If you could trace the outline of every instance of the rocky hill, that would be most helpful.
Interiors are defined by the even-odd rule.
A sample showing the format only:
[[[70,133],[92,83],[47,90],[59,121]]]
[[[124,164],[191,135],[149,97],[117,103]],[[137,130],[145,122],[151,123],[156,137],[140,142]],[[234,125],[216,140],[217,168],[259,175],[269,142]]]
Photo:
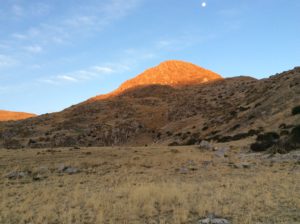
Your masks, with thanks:
[[[0,110],[0,121],[4,121],[17,120],[21,120],[26,119],[28,118],[37,116],[37,115],[29,113],[19,112],[8,111],[4,110]]]
[[[224,79],[217,74],[189,63],[174,61],[169,61],[146,71],[135,78],[126,82],[115,91],[109,94],[98,96],[58,113],[47,114],[25,120],[13,122],[1,122],[0,127],[0,147],[10,148],[31,147],[92,146],[137,145],[155,144],[174,145],[188,145],[198,143],[202,140],[221,142],[232,141],[254,137],[262,133],[275,132],[281,135],[288,135],[296,125],[300,123],[300,115],[291,111],[300,104],[300,67],[278,74],[267,79],[257,80],[250,77],[237,77]]]
[[[191,63],[175,60],[170,60],[162,63],[155,67],[149,69],[134,78],[127,81],[122,84],[119,88],[112,92],[108,94],[97,96],[90,100],[96,100],[114,96],[119,95],[124,92],[139,87],[147,86],[152,85],[165,85],[174,87],[178,87],[188,85],[192,85],[204,83],[220,79],[222,79],[221,76],[209,70],[202,68]]]

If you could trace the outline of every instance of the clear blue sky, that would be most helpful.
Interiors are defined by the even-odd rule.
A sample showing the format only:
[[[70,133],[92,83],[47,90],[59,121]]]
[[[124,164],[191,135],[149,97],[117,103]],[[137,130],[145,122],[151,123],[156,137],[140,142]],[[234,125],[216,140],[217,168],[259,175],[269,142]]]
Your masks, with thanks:
[[[209,0],[205,1],[191,0],[27,0],[0,0],[0,109],[42,113],[58,111],[93,96],[111,91],[124,81],[165,60],[176,59],[188,61],[217,72],[225,77],[248,75],[258,78],[263,78],[300,65],[300,0]],[[206,7],[201,6],[206,1]]]

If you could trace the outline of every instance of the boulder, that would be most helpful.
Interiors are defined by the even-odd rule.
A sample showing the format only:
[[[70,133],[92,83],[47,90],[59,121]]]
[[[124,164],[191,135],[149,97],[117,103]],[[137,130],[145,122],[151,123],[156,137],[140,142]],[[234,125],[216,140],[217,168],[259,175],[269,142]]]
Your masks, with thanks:
[[[224,147],[218,148],[216,152],[215,153],[216,156],[220,157],[224,157],[229,156],[227,154],[230,149],[230,148],[226,146]]]
[[[38,174],[33,175],[32,179],[34,180],[32,181],[40,181],[45,179],[49,177],[45,175],[40,173],[36,173]]]
[[[179,169],[179,173],[182,174],[187,174],[189,171],[190,170],[186,167],[182,167]]]
[[[65,164],[61,164],[58,168],[58,172],[60,173],[64,173],[68,174],[72,175],[70,174],[75,174],[80,172],[80,169],[74,167],[68,166],[63,165]]]
[[[214,146],[210,143],[207,141],[203,140],[203,142],[202,140],[199,146],[201,149],[212,150],[214,149]]]
[[[201,220],[197,223],[200,224],[230,224],[230,222],[228,220],[220,218],[216,218],[210,219],[211,218],[207,218],[202,220]]]
[[[20,179],[25,177],[29,175],[29,174],[28,172],[18,171],[15,171],[8,173],[5,177],[9,179]]]
[[[63,172],[69,174],[75,174],[80,172],[81,171],[77,168],[71,167],[66,168]]]

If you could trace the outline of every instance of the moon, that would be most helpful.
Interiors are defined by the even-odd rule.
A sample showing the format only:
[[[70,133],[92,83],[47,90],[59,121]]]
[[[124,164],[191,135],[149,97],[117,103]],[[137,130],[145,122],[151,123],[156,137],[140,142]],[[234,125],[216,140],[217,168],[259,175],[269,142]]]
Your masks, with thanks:
[[[206,2],[202,2],[201,6],[204,8],[207,6]]]

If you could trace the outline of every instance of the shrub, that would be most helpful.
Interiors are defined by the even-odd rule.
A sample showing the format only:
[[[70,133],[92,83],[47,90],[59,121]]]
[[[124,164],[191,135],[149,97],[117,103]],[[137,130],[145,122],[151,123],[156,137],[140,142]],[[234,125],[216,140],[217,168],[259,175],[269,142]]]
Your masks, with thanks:
[[[241,127],[241,125],[239,124],[237,124],[229,129],[232,131],[233,131]]]
[[[236,116],[237,114],[237,112],[235,111],[231,111],[230,114],[232,116]]]
[[[218,137],[217,141],[222,143],[226,142],[230,142],[232,139],[232,137],[230,136],[218,136]]]
[[[213,136],[208,138],[211,142],[211,140],[215,141],[219,141],[220,137],[221,138],[223,137],[220,135],[215,135]]]
[[[222,142],[222,143],[226,142],[235,141],[247,138],[248,137],[253,136],[253,135],[252,131],[251,133],[247,132],[249,133],[240,133],[233,136],[219,136],[221,135],[215,136],[218,138],[212,140],[217,140],[218,142]]]
[[[35,140],[31,139],[29,139],[28,144],[28,145],[33,144],[37,143],[36,142]]]
[[[291,133],[287,130],[284,130],[280,132],[280,136],[287,136]]]
[[[206,126],[202,128],[202,131],[205,131],[210,127]]]
[[[253,136],[258,134],[262,131],[258,130],[250,129],[248,132],[249,137],[250,136]]]
[[[15,139],[6,139],[3,144],[4,148],[9,149],[18,149],[23,148],[22,144],[17,140]]]
[[[214,135],[220,132],[219,130],[214,130],[216,131],[212,131],[210,134],[210,135]]]
[[[274,154],[274,153],[278,153],[283,154],[288,153],[293,150],[296,150],[300,145],[300,130],[296,130],[295,132],[290,134],[290,135],[285,137],[285,138],[281,140],[273,146],[271,147],[269,151]]]
[[[258,103],[256,104],[255,104],[254,108],[255,106],[255,108],[262,105],[260,104],[262,103]]]
[[[273,153],[280,153],[282,154],[287,153],[300,147],[300,125],[299,125],[295,127],[294,127],[290,133],[287,130],[283,130],[281,136],[283,134],[286,136],[279,140],[277,134],[272,133],[267,133],[262,136],[259,137],[260,141],[257,142],[251,145],[251,150],[256,152],[269,150],[268,151],[268,152]]]
[[[241,112],[246,111],[250,109],[250,107],[245,107],[241,106],[238,108]]]
[[[248,118],[248,120],[251,120],[255,118],[255,115],[250,115]]]
[[[177,142],[171,142],[173,143],[169,143],[168,146],[179,146],[179,143]]]
[[[190,138],[183,144],[186,145],[195,145],[198,141],[198,139],[194,138],[190,137],[192,138]]]
[[[288,126],[284,123],[283,123],[279,125],[279,128],[282,129],[286,129],[287,127]]]
[[[283,139],[285,140],[280,140],[278,143],[271,147],[268,151],[273,154],[277,153],[284,154],[289,152],[295,149],[295,146],[292,144],[291,143],[288,139]]]
[[[267,150],[268,147],[269,149],[269,145],[264,142],[256,142],[252,144],[251,145],[250,147],[252,151],[257,152],[262,152]]]
[[[220,138],[219,137],[219,142],[224,142],[235,141],[247,138],[254,135],[251,134],[253,133],[246,132],[248,133],[240,133],[233,136],[224,136]]]
[[[184,140],[188,138],[188,134],[186,133],[184,133],[181,137],[182,140]]]
[[[300,144],[300,125],[297,126],[292,129],[291,136],[291,142],[293,143]]]
[[[295,107],[292,109],[292,115],[295,115],[300,114],[300,105]]]
[[[168,137],[172,136],[172,133],[170,131],[168,131],[166,132],[167,136],[170,136]]]
[[[247,133],[241,133],[237,134],[233,136],[232,135],[232,140],[235,141],[243,139],[249,137],[249,134]]]
[[[262,134],[258,135],[257,140],[257,141],[261,141],[270,142],[278,140],[281,137],[275,132],[269,132]]]
[[[261,134],[257,136],[256,142],[252,144],[251,145],[250,147],[252,151],[257,152],[259,152],[266,151],[277,143],[280,137],[276,132],[270,132],[262,134]]]

